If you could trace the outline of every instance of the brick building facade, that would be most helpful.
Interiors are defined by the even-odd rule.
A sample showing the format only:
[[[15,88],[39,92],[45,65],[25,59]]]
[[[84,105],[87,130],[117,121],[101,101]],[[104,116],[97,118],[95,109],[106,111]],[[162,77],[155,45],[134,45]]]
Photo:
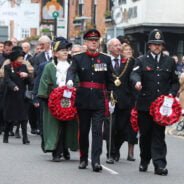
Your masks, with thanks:
[[[70,0],[69,3],[69,17],[68,36],[70,39],[80,43],[82,42],[82,36],[84,31],[90,28],[95,28],[99,30],[102,36],[104,36],[106,32],[106,14],[109,7],[109,0]]]

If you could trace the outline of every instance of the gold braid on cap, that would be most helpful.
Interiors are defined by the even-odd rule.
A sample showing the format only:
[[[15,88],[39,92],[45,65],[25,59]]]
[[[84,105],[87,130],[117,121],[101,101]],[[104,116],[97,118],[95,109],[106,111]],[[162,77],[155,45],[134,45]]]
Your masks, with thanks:
[[[53,51],[54,50],[55,52],[58,48],[60,43],[60,41],[57,41],[54,45]]]

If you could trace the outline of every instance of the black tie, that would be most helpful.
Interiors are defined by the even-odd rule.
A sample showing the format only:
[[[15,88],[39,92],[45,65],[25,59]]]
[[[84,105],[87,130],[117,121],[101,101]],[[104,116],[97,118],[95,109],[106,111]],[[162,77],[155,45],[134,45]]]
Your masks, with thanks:
[[[155,61],[158,62],[158,55],[155,55]]]
[[[114,61],[115,62],[114,69],[116,73],[119,73],[120,69],[119,63],[119,59],[115,58]]]

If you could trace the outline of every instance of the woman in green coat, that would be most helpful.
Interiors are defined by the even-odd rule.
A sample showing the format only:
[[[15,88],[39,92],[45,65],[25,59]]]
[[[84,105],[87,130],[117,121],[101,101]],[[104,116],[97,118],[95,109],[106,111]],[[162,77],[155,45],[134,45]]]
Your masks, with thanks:
[[[61,122],[51,115],[50,111],[48,107],[48,100],[49,96],[53,89],[59,86],[64,86],[66,81],[66,76],[68,68],[70,65],[68,61],[68,51],[72,44],[62,37],[58,37],[53,45],[53,51],[54,59],[45,66],[43,72],[40,82],[38,91],[38,95],[43,101],[43,148],[45,152],[52,152],[53,161],[60,162],[62,157],[67,160],[70,159],[70,154],[68,148],[75,152],[78,148],[77,137],[77,130],[78,128],[77,121],[66,121]]]

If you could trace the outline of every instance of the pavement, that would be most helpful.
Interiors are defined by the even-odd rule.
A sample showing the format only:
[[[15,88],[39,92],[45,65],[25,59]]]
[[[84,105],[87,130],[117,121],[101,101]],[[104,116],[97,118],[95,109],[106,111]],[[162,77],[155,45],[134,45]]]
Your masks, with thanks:
[[[178,123],[175,124],[170,126],[167,126],[166,130],[166,134],[171,135],[184,137],[184,126],[181,127],[180,125],[180,128]]]

